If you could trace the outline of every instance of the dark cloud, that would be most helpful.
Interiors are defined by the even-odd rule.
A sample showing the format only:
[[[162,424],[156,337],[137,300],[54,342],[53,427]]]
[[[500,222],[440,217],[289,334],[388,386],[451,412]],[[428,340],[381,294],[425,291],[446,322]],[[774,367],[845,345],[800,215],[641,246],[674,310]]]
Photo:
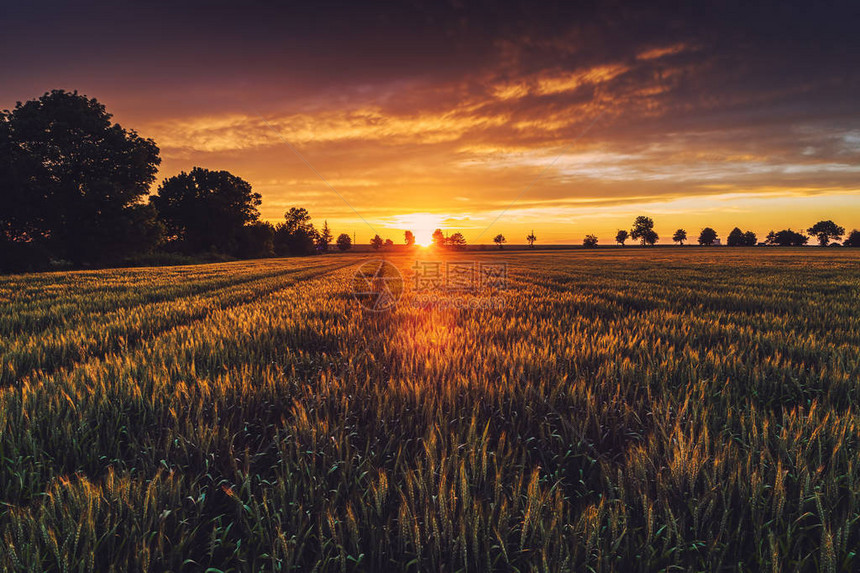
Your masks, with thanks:
[[[787,89],[799,83],[826,80],[855,84],[860,42],[854,28],[859,14],[855,3],[793,5],[789,3],[688,3],[683,6],[614,2],[580,4],[571,2],[412,2],[377,4],[357,2],[38,2],[5,3],[2,44],[7,63],[5,99],[11,86],[26,86],[15,77],[52,84],[49,73],[71,69],[94,76],[110,76],[141,86],[154,81],[185,87],[201,82],[209,86],[241,82],[270,83],[277,88],[293,88],[297,82],[313,84],[308,90],[341,87],[360,89],[363,85],[422,78],[448,81],[488,73],[515,77],[549,67],[568,69],[593,66],[609,61],[630,61],[645,50],[681,42],[701,47],[693,61],[715,61],[720,73],[692,89],[746,90],[755,85]],[[95,78],[108,83],[110,77]]]

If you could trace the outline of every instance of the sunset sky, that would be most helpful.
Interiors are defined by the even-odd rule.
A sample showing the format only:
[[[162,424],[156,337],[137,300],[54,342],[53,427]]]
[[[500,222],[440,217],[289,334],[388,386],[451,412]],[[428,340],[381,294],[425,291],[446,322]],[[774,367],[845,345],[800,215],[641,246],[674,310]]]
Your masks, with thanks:
[[[384,7],[358,3],[190,2],[157,2],[66,3],[4,2],[0,10],[0,109],[56,88],[75,90],[102,101],[119,123],[157,141],[163,159],[158,180],[194,166],[228,170],[246,179],[263,195],[262,217],[276,223],[290,206],[305,206],[319,225],[326,218],[336,233],[349,232],[365,243],[375,232],[401,243],[405,227],[425,239],[436,226],[463,233],[469,242],[490,242],[497,232],[518,244],[532,228],[541,243],[580,243],[585,233],[595,233],[605,245],[638,214],[652,215],[663,243],[681,226],[693,237],[704,225],[715,227],[723,240],[734,225],[763,235],[771,228],[803,229],[827,217],[850,229],[860,225],[860,3],[811,3],[806,7],[751,7],[746,2],[663,9],[619,1],[592,7],[557,6],[549,3],[411,2]]]

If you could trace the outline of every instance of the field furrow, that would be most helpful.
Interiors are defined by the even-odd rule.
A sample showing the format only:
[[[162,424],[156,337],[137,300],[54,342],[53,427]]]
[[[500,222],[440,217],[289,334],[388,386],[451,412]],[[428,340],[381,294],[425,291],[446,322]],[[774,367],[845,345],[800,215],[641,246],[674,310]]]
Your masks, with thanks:
[[[245,304],[285,286],[338,267],[329,265],[316,269],[299,268],[267,273],[263,278],[255,277],[246,281],[238,281],[226,287],[165,302],[158,302],[129,308],[96,317],[84,327],[75,329],[55,329],[18,338],[4,347],[0,346],[3,367],[0,371],[0,387],[18,381],[34,372],[44,375],[79,362],[103,356],[108,353],[126,350],[169,329],[203,319],[218,308]]]

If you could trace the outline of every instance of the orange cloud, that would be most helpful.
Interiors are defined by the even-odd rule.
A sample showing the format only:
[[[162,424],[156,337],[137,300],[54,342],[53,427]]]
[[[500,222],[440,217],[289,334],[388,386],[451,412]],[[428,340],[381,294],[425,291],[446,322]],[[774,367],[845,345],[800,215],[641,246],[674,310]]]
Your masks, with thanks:
[[[520,99],[530,95],[551,95],[575,91],[583,86],[604,84],[629,71],[630,67],[620,64],[608,64],[574,71],[549,71],[531,75],[514,82],[504,82],[493,84],[490,90],[494,98],[501,100],[511,100]]]
[[[672,45],[654,48],[641,52],[636,56],[638,60],[653,60],[662,58],[666,56],[677,54],[687,50],[688,46],[682,43]]]
[[[544,75],[537,80],[536,93],[542,95],[555,94],[573,91],[584,85],[596,85],[606,83],[628,71],[629,67],[619,64],[609,64],[571,73],[557,73]]]
[[[200,117],[150,125],[147,130],[165,150],[213,152],[249,149],[262,146],[283,145],[282,138],[291,143],[320,143],[344,141],[379,141],[398,145],[406,141],[429,144],[456,140],[469,130],[503,125],[508,119],[503,115],[474,115],[456,109],[449,112],[406,115],[387,114],[378,107],[347,111],[338,110],[288,115],[265,120],[252,115],[233,115],[218,117]]]

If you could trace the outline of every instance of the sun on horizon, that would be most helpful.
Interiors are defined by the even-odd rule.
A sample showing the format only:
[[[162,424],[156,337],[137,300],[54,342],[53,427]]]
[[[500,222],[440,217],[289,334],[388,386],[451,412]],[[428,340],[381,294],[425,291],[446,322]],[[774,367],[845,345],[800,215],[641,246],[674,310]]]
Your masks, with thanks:
[[[419,212],[400,215],[392,217],[389,225],[394,228],[411,230],[414,235],[416,244],[423,247],[431,246],[433,233],[436,229],[445,228],[445,217],[441,215],[427,212]]]

